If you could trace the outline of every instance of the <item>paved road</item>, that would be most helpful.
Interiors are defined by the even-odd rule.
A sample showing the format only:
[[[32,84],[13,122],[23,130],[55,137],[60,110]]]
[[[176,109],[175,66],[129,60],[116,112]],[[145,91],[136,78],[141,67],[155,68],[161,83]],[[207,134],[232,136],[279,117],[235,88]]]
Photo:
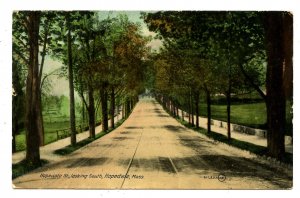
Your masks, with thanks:
[[[51,163],[26,175],[15,179],[13,183],[16,188],[73,188],[96,189],[217,189],[275,189],[290,188],[292,184],[292,171],[273,166],[268,163],[259,160],[249,153],[209,139],[204,136],[184,127],[168,115],[157,102],[152,99],[144,99],[139,102],[130,116],[119,128],[114,131],[66,157]]]

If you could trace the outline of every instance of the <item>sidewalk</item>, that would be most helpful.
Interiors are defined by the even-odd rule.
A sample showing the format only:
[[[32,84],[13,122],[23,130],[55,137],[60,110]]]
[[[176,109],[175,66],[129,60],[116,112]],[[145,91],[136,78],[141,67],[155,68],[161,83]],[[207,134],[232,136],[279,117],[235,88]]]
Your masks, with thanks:
[[[53,154],[54,151],[58,149],[62,148],[70,144],[70,137],[66,138],[62,139],[46,145],[41,147],[40,148],[40,154],[41,158],[47,160],[51,162],[60,160],[66,156],[61,156]],[[231,132],[231,136],[232,138],[262,146],[267,146],[267,142],[266,138],[254,135],[250,135],[239,132],[232,130]],[[12,156],[12,163],[14,164],[19,162],[24,159],[25,159],[26,152],[24,151],[19,151],[21,152],[14,153]],[[217,133],[224,134],[222,135],[227,135],[227,129],[225,128],[214,125],[211,125],[211,130]],[[76,136],[78,142],[89,137],[89,131],[86,131],[81,133]],[[200,127],[207,129],[207,118],[199,117],[199,123]],[[285,145],[286,152],[293,153],[293,145],[291,144]],[[96,134],[101,133],[102,129],[102,125],[100,125],[95,128]],[[121,115],[119,113],[119,115],[115,117],[115,123],[117,122],[121,119]],[[185,121],[188,121],[188,117],[184,117]],[[179,110],[179,115],[182,115],[180,108]],[[195,120],[195,115],[194,118]],[[110,126],[110,121],[109,124]]]
[[[232,130],[231,131],[231,136],[232,138],[247,142],[262,146],[267,147],[267,139],[259,136],[254,135],[250,135]],[[212,124],[211,126],[211,130],[214,132],[222,134],[226,136],[227,136],[227,128],[223,127],[220,127]],[[202,128],[207,129],[207,118],[203,117],[199,117],[199,126]],[[285,146],[286,152],[291,153],[293,153],[293,145],[291,144],[286,144]],[[188,121],[188,116],[185,116],[183,120]],[[179,110],[179,115],[182,115],[180,108]],[[194,116],[194,120],[196,120],[196,116]],[[185,113],[184,111],[184,115],[186,115]]]
[[[40,154],[41,158],[51,162],[58,161],[65,157],[63,156],[57,155],[53,153],[56,150],[64,147],[70,145],[70,137],[66,137],[68,138],[61,139],[52,143],[40,147]],[[12,156],[12,163],[14,164],[19,162],[26,158],[26,151],[18,151],[20,152],[13,153]],[[77,142],[78,142],[85,139],[89,137],[89,130],[85,131],[76,135],[76,138]],[[95,128],[95,133],[97,134],[101,132],[102,130],[102,125],[100,125]],[[120,119],[121,121],[121,116],[119,113],[116,117],[115,115],[115,123],[117,123]],[[109,123],[109,128],[110,126],[110,121]]]

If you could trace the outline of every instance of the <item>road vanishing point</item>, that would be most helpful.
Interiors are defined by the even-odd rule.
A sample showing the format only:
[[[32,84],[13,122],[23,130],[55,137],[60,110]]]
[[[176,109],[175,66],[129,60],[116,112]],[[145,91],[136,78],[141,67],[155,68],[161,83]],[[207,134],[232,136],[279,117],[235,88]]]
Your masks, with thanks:
[[[127,120],[118,128],[101,138],[72,153],[20,177],[13,180],[13,188],[34,188],[51,189],[55,188],[68,189],[193,189],[286,189],[292,187],[292,170],[277,166],[250,153],[215,141],[205,136],[185,127],[166,113],[158,102],[151,98],[145,98],[140,100]]]

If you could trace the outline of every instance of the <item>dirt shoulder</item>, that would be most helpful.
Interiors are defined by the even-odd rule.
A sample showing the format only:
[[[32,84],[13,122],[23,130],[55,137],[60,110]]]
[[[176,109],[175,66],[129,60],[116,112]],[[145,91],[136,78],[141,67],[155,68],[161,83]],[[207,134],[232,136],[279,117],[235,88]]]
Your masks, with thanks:
[[[17,188],[66,188],[101,189],[284,189],[292,187],[292,170],[287,169],[283,170],[279,167],[273,166],[269,163],[258,159],[248,152],[237,149],[221,143],[216,142],[181,125],[173,118],[169,116],[154,99],[146,99],[139,102],[130,116],[121,126],[114,131],[67,156],[52,162],[30,173],[13,180],[13,185]]]

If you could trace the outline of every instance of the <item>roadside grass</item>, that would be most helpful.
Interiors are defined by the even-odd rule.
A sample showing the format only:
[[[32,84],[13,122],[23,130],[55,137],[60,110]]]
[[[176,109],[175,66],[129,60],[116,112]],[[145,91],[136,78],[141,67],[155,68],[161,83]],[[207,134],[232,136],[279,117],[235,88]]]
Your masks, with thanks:
[[[232,104],[231,107],[231,119],[232,123],[234,123],[251,127],[256,128],[260,128],[264,126],[266,122],[266,108],[264,102],[259,102],[261,103],[241,104]],[[218,120],[227,121],[227,106],[225,105],[211,105],[211,113],[212,118]],[[204,116],[207,117],[206,104],[201,104],[200,107],[200,116]]]
[[[40,165],[33,165],[26,162],[26,160],[23,160],[17,163],[12,165],[12,179],[14,179],[31,171],[48,163],[48,161],[42,159]]]
[[[56,130],[62,129],[69,128],[69,122],[67,121],[64,121],[60,122],[50,122],[52,123],[46,122],[44,123],[45,139],[45,145],[53,142],[57,140]],[[18,151],[22,151],[26,149],[26,139],[25,130],[23,130],[19,133],[21,134],[16,135],[16,150]]]
[[[234,102],[231,105],[231,123],[233,123],[254,128],[267,129],[266,121],[267,119],[266,107],[264,102],[260,101],[248,101],[248,103]],[[211,113],[212,119],[220,120],[227,122],[227,109],[226,104],[221,103],[219,104],[211,104]],[[291,101],[287,101],[286,108],[286,135],[292,136],[293,132],[293,126],[292,122],[293,116],[293,109]],[[207,117],[207,113],[206,104],[201,103],[199,112],[200,116]]]
[[[92,142],[100,138],[109,133],[120,126],[125,120],[124,118],[122,119],[116,123],[114,128],[110,128],[107,132],[102,132],[98,133],[94,139],[90,138],[85,139],[79,142],[74,146],[69,145],[63,148],[54,151],[54,154],[61,155],[67,155]],[[48,161],[42,159],[41,162],[41,164],[37,166],[33,166],[32,164],[28,164],[25,159],[17,163],[12,165],[12,179],[14,179],[27,173],[31,171],[48,163]]]
[[[58,140],[57,137],[56,131],[58,130],[70,128],[69,113],[69,99],[65,97],[63,97],[62,104],[60,108],[60,109],[55,108],[54,107],[55,111],[54,113],[50,113],[45,111],[43,112],[44,130],[45,145],[49,144]],[[16,151],[22,151],[26,150],[26,138],[25,129],[23,128],[17,136],[16,134]],[[76,118],[80,118],[79,119],[76,120],[76,126],[82,125],[82,130],[84,131],[88,130],[88,123],[87,121],[83,122],[81,119],[80,120],[81,116],[77,111]],[[97,112],[97,119],[95,120],[101,120],[101,116]],[[100,123],[96,123],[96,125],[98,124]]]
[[[178,118],[176,118],[178,122],[179,122],[186,127],[191,129],[208,137],[220,142],[222,142],[231,146],[244,150],[246,150],[257,155],[262,156],[266,156],[267,154],[267,148],[262,146],[257,145],[247,142],[232,138],[230,139],[232,140],[228,140],[227,136],[211,131],[211,133],[208,133],[206,129],[201,128],[197,128],[189,123]],[[287,164],[293,164],[293,154],[289,153],[286,152],[285,155],[284,159],[281,161]]]
[[[61,104],[59,109],[52,102],[51,104],[45,103],[43,104],[45,108],[44,109],[43,113],[44,131],[44,137],[45,145],[57,141],[57,137],[56,132],[57,130],[70,128],[69,113],[69,99],[65,96],[63,96],[61,100]],[[26,139],[25,128],[21,128],[19,134],[16,135],[16,152],[26,150]],[[82,123],[80,119],[79,119],[76,124],[77,125],[83,124]],[[52,110],[51,112],[47,111],[47,107],[49,107],[49,105]],[[76,117],[80,118],[81,115],[77,112]]]
[[[95,138],[88,138],[83,140],[79,142],[77,142],[77,144],[73,146],[71,145],[69,145],[65,147],[58,149],[54,151],[54,154],[61,155],[67,155],[71,153],[88,144],[104,136],[120,126],[125,120],[124,118],[122,119],[116,123],[114,128],[110,128],[109,130],[105,132],[103,131],[97,134],[96,134]]]

